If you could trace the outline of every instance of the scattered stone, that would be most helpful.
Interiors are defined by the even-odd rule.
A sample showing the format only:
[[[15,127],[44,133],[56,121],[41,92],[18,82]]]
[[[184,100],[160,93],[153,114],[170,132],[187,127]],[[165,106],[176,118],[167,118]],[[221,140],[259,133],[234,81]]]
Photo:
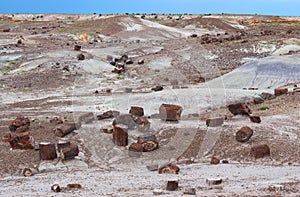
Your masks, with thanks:
[[[222,163],[225,164],[229,164],[229,161],[227,160],[222,160]]]
[[[78,147],[76,144],[70,144],[69,146],[61,149],[60,151],[60,155],[63,161],[64,160],[69,160],[74,159],[77,155],[78,157],[79,152],[79,148]]]
[[[76,184],[67,184],[67,188],[70,189],[81,189],[82,188],[81,184],[80,184],[74,183]]]
[[[153,194],[156,195],[160,195],[164,194],[164,191],[159,189],[155,189],[154,191],[153,189]]]
[[[55,184],[51,186],[51,190],[57,193],[62,191],[61,190],[61,189],[59,185],[57,184]]]
[[[220,161],[217,157],[213,156],[212,157],[210,163],[211,164],[215,165],[220,163]]]
[[[182,111],[183,111],[182,107],[178,105],[168,104],[162,104],[159,109],[159,114],[161,119],[167,121],[178,121],[180,119]]]
[[[166,190],[169,191],[174,191],[178,190],[178,180],[169,180],[167,183]]]
[[[228,106],[229,111],[234,115],[245,115],[249,116],[252,113],[249,107],[244,103],[240,103],[236,104],[232,104]]]
[[[128,144],[128,135],[127,128],[122,128],[118,126],[114,126],[113,133],[113,140],[114,144],[115,144],[119,146],[127,146]]]
[[[30,134],[30,132],[26,132],[22,133],[12,133],[14,134],[9,133],[5,133],[3,137],[4,142],[8,142],[10,145],[12,149],[33,149],[34,147],[35,142],[33,137]]]
[[[236,140],[239,142],[245,142],[249,141],[249,140],[252,136],[253,135],[253,131],[250,127],[246,126],[243,127],[239,130],[237,131],[236,136]]]
[[[100,120],[112,118],[116,117],[120,115],[120,112],[118,111],[110,110],[103,113],[104,114],[97,115],[97,119]]]
[[[158,86],[154,87],[150,90],[157,91],[162,91],[163,89],[163,87],[161,86]]]
[[[154,164],[152,165],[147,165],[146,168],[150,171],[157,171],[159,169],[158,164]]]
[[[191,38],[195,38],[199,35],[195,34],[190,35]]]
[[[125,54],[121,56],[120,61],[125,62],[129,59],[128,55]]]
[[[183,194],[190,195],[196,195],[196,189],[194,188],[185,188],[183,192]]]
[[[9,128],[11,132],[20,132],[18,133],[24,132],[28,130],[29,130],[30,122],[29,118],[25,118],[24,116],[17,116],[15,120],[14,120],[10,123]]]
[[[261,145],[257,145],[252,147],[250,151],[250,154],[256,158],[261,158],[267,156],[271,155],[270,154],[270,149],[268,145],[267,144],[263,144]]]
[[[57,158],[57,156],[55,144],[48,142],[41,142],[39,145],[40,149],[39,150],[39,155],[41,160],[52,160],[56,158]]]
[[[136,106],[131,106],[129,113],[135,116],[142,117],[140,116],[144,116],[144,109],[142,107]]]
[[[81,49],[81,45],[76,44],[74,47],[75,52],[76,51],[80,51]]]
[[[274,98],[276,97],[272,94],[265,92],[264,92],[260,94],[261,98],[263,98],[265,100],[269,100]]]
[[[274,91],[275,96],[279,96],[285,94],[289,93],[288,92],[288,89],[286,88],[276,88]]]
[[[85,59],[85,57],[82,53],[77,55],[77,59],[80,60],[80,61]]]
[[[113,126],[116,125],[123,124],[121,125],[125,125],[129,128],[127,129],[132,129],[136,128],[137,124],[134,120],[132,115],[130,114],[120,114],[122,115],[118,115],[114,120],[112,124]]]
[[[170,163],[166,165],[159,168],[158,171],[159,174],[178,174],[180,170],[180,168],[174,164]]]
[[[128,59],[127,59],[125,63],[128,64],[133,64],[133,60],[130,58]]]
[[[220,178],[217,178],[213,179],[206,179],[206,183],[209,185],[218,185],[222,183],[222,179]]]
[[[10,30],[9,28],[1,30],[6,33],[11,31]]]
[[[22,172],[23,176],[27,177],[32,176],[33,176],[33,173],[31,169],[29,168],[24,168]]]
[[[69,134],[75,130],[76,130],[76,123],[74,122],[65,122],[65,123],[57,125],[54,129],[55,136],[59,137],[63,137]]]
[[[285,186],[283,185],[270,185],[269,187],[269,191],[276,191],[276,192],[280,191],[284,191],[285,190]]]
[[[87,124],[92,123],[95,119],[94,114],[91,112],[83,114],[80,116],[79,116],[78,120],[80,123],[84,123]]]
[[[144,60],[142,59],[140,60],[138,60],[138,64],[144,64]]]
[[[132,93],[132,88],[125,88],[124,91],[126,93]]]
[[[249,116],[249,117],[251,121],[251,122],[256,123],[261,123],[261,120],[259,116],[251,116],[253,115]]]
[[[207,127],[215,127],[222,126],[224,122],[224,118],[209,118],[211,119],[207,119],[206,122]]]

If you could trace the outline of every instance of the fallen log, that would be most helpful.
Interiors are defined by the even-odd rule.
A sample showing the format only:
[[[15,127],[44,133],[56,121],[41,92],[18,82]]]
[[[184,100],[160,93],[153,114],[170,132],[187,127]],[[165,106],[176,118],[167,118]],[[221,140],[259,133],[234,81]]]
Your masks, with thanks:
[[[246,142],[251,138],[253,134],[253,130],[249,127],[247,126],[242,127],[240,130],[237,131],[236,136],[236,140],[239,142]]]
[[[9,126],[10,131],[14,132],[23,132],[29,129],[30,124],[30,120],[29,119],[24,117],[25,116],[17,116],[16,119],[11,122]],[[17,130],[19,127],[24,127],[22,128],[21,128],[17,131]]]
[[[159,114],[161,119],[167,121],[178,121],[180,119],[182,111],[183,110],[181,106],[177,105],[167,104],[162,104],[159,108]]]
[[[39,145],[39,151],[40,159],[43,160],[52,160],[56,158],[57,158],[57,156],[55,144],[53,144],[49,142],[41,142]]]
[[[268,145],[267,144],[263,144],[261,145],[257,145],[252,147],[250,151],[250,154],[254,156],[256,158],[261,158],[267,156],[271,155],[270,154],[270,149]]]
[[[30,134],[30,132],[25,132],[23,133],[16,133],[10,134],[12,133],[6,133],[3,138],[6,143],[7,141],[10,145],[12,149],[33,149],[34,147],[34,139]]]
[[[58,137],[63,137],[67,135],[75,130],[76,130],[76,124],[73,122],[67,122],[69,123],[60,124],[56,126],[54,130],[55,130],[55,135]]]

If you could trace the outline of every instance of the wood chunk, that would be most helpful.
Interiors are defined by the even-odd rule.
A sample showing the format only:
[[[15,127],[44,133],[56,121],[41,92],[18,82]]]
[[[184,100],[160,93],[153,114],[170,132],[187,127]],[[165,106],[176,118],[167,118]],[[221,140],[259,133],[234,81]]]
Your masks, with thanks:
[[[4,141],[9,143],[12,149],[33,149],[34,147],[34,139],[30,134],[30,132],[26,132],[22,133],[16,133],[10,134],[12,133],[6,133],[3,138]]]
[[[215,127],[222,126],[224,122],[224,118],[209,118],[211,119],[207,119],[206,122],[207,127]]]
[[[143,152],[150,152],[155,150],[158,149],[159,145],[158,147],[158,142],[154,141],[149,141],[151,140],[147,141],[146,141],[141,144],[143,148]]]
[[[194,188],[185,188],[183,192],[183,194],[190,195],[196,195],[196,189]]]
[[[142,107],[136,106],[131,106],[131,108],[129,112],[131,114],[135,116],[142,117],[140,116],[144,116],[144,109]]]
[[[116,117],[120,115],[120,112],[118,111],[110,110],[103,113],[104,114],[97,115],[97,119],[99,120],[112,118]]]
[[[257,145],[252,147],[250,151],[250,154],[254,156],[256,158],[261,158],[267,156],[271,155],[270,154],[270,149],[268,145],[267,144],[263,144],[261,145]]]
[[[57,184],[55,184],[51,186],[51,190],[57,193],[62,191],[61,190],[61,189],[59,185]]]
[[[256,123],[261,123],[261,120],[259,116],[249,116],[249,117],[251,121],[251,122]]]
[[[234,115],[245,115],[249,116],[252,113],[249,107],[244,103],[239,103],[235,104],[230,104],[228,107],[229,111]]]
[[[57,125],[54,130],[55,130],[55,135],[59,137],[63,137],[67,135],[75,130],[76,130],[76,124],[73,122],[65,122],[67,123]]]
[[[159,109],[159,114],[161,119],[167,121],[178,121],[180,119],[182,111],[183,111],[182,107],[178,105],[168,104],[162,104]]]
[[[64,123],[63,122],[63,120],[61,118],[55,117],[53,118],[49,121],[49,122],[56,125]]]
[[[69,160],[74,159],[77,155],[78,157],[79,151],[79,149],[77,145],[75,144],[70,144],[70,146],[63,148],[60,150],[60,155],[63,160]]]
[[[288,92],[288,89],[286,88],[278,88],[274,89],[274,92],[275,96],[279,96],[285,94],[289,93]]]
[[[214,178],[216,179],[206,179],[206,183],[209,185],[218,185],[222,183],[222,179],[218,178]]]
[[[39,151],[40,159],[43,160],[52,160],[56,158],[57,158],[57,156],[55,144],[53,144],[49,142],[41,142],[39,145]]]
[[[29,168],[24,168],[22,172],[23,176],[27,177],[32,176],[33,176],[33,173],[31,169]]]
[[[137,139],[137,143],[143,144],[141,143],[148,141],[153,141],[158,142],[157,138],[154,134],[150,133],[147,133],[142,136],[139,136]]]
[[[240,130],[237,131],[236,136],[236,140],[239,142],[246,142],[251,138],[253,134],[253,130],[249,127],[247,126],[242,127]]]
[[[139,152],[143,152],[143,148],[142,144],[136,143],[132,143],[129,147],[129,151]]]
[[[212,157],[210,163],[215,165],[220,163],[220,161],[217,157],[213,156]]]
[[[70,189],[78,189],[82,188],[81,184],[80,184],[74,183],[76,184],[67,184],[67,188]]]
[[[115,144],[119,146],[127,146],[128,144],[128,133],[127,128],[122,128],[118,126],[114,126],[113,135],[113,140],[114,144]]]
[[[167,183],[166,190],[169,191],[174,191],[178,190],[178,180],[169,180]]]
[[[158,173],[161,174],[178,174],[180,170],[180,169],[177,165],[170,163],[165,166],[163,166],[158,169]]]
[[[70,146],[71,145],[70,141],[64,140],[59,140],[57,144],[58,151],[60,152],[61,150],[62,149]]]
[[[30,125],[30,121],[29,118],[25,118],[24,116],[20,115],[21,116],[17,116],[15,120],[14,120],[10,123],[9,128],[11,132],[24,132],[28,130]],[[18,130],[16,129],[21,128]]]

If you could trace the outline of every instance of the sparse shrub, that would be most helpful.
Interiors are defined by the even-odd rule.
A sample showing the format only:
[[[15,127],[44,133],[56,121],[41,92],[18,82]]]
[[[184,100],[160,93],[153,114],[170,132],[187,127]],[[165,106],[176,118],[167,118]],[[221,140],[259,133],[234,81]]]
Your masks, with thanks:
[[[269,106],[262,106],[256,109],[264,111],[262,110],[268,110],[269,108]]]

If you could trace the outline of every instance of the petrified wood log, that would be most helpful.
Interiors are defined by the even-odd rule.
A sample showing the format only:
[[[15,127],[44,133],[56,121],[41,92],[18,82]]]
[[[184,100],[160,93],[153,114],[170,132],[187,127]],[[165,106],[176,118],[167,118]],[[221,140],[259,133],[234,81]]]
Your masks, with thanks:
[[[180,170],[180,168],[174,164],[170,163],[165,166],[160,167],[158,171],[159,174],[178,174]]]
[[[60,153],[61,149],[68,147],[71,145],[70,141],[64,140],[59,140],[57,144],[57,148]]]
[[[25,132],[23,133],[16,133],[10,134],[12,133],[6,133],[3,138],[5,142],[9,142],[10,145],[12,149],[33,149],[34,147],[34,139],[30,134],[30,132]]]
[[[253,130],[249,127],[247,126],[242,127],[240,130],[237,131],[236,136],[236,140],[239,142],[246,142],[250,139],[253,134]]]
[[[121,146],[127,146],[128,144],[128,135],[127,128],[122,128],[118,126],[114,126],[113,135],[113,141],[116,145]]]
[[[129,112],[131,114],[135,116],[142,117],[140,116],[144,116],[144,109],[142,107],[136,106],[131,106],[131,108]]]
[[[78,157],[79,151],[79,149],[77,145],[75,144],[70,144],[69,146],[61,149],[60,151],[60,155],[63,160],[67,160],[74,159],[77,155]]]
[[[39,145],[39,151],[40,159],[43,160],[52,160],[56,158],[57,158],[57,156],[55,144],[53,144],[49,142],[41,142]]]
[[[74,131],[76,128],[76,124],[73,122],[65,122],[67,123],[57,125],[55,128],[55,135],[59,137],[63,137]]]
[[[178,180],[169,180],[167,183],[166,190],[169,191],[174,191],[178,189]]]
[[[11,122],[9,126],[10,131],[15,132],[24,132],[28,130],[30,125],[30,121],[29,119],[24,117],[25,116],[17,116],[16,119]]]
[[[267,156],[271,155],[270,154],[270,149],[268,145],[267,144],[263,144],[261,145],[257,145],[252,147],[250,151],[250,154],[254,156],[256,158],[261,158]]]
[[[182,111],[183,110],[181,106],[177,105],[167,104],[162,104],[159,109],[159,113],[160,117],[162,120],[171,121],[178,121],[180,119]]]

